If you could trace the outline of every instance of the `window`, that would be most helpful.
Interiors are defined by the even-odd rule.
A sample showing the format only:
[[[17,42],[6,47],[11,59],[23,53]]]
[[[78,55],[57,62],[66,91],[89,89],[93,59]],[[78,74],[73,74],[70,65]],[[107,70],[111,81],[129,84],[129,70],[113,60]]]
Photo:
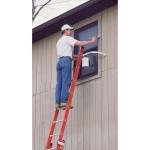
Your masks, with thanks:
[[[80,41],[87,40],[93,36],[94,35],[98,35],[98,23],[97,21],[92,23],[91,23],[85,26],[74,31],[74,35],[75,39],[82,40]],[[88,54],[90,66],[87,68],[82,68],[81,66],[78,78],[80,81],[80,79],[84,79],[98,74],[98,55],[96,54],[90,54],[89,56]],[[92,51],[98,51],[98,39],[96,42],[86,46],[84,46],[84,53],[86,53]],[[80,47],[75,46],[74,54],[76,54],[77,55],[80,49]],[[76,63],[76,61],[74,64],[75,67]],[[82,64],[81,65],[82,67]]]

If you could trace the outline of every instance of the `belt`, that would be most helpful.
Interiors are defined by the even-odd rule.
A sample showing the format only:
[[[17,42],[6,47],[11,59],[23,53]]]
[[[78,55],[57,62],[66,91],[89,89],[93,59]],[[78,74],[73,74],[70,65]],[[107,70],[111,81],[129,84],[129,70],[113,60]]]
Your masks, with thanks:
[[[63,56],[58,59],[64,58],[67,58],[71,60],[72,62],[72,58],[69,56]]]

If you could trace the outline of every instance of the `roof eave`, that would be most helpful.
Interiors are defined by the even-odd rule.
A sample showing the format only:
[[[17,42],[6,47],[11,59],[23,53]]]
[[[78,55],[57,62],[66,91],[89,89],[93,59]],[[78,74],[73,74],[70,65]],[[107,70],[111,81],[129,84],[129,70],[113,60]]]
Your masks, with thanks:
[[[59,31],[62,26],[62,25],[67,23],[71,25],[72,25],[95,14],[104,10],[116,4],[117,4],[117,0],[91,0],[93,1],[89,1],[61,15],[41,25],[33,29],[33,42],[36,42],[42,39]]]

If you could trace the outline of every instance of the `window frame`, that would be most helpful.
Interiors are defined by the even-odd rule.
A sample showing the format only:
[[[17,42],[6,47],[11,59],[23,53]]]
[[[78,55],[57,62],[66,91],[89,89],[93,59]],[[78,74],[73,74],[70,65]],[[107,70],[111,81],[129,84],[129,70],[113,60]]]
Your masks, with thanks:
[[[89,82],[87,81],[93,80],[97,78],[101,78],[102,71],[101,66],[102,68],[102,63],[101,59],[102,61],[101,57],[103,56],[98,55],[98,69],[96,74],[90,75],[84,78],[81,78],[77,80],[77,85],[80,84],[84,83],[85,82]],[[78,22],[75,26],[76,30],[81,29],[79,28],[84,28],[86,25],[91,24],[95,22],[97,22],[98,28],[98,32],[101,36],[101,29],[102,31],[101,26],[101,14],[100,16],[93,18],[89,19],[86,21],[79,23]],[[98,46],[97,52],[101,52],[101,46],[102,48],[101,39],[102,38],[98,39],[98,43],[97,48]],[[86,52],[88,52],[87,50]]]

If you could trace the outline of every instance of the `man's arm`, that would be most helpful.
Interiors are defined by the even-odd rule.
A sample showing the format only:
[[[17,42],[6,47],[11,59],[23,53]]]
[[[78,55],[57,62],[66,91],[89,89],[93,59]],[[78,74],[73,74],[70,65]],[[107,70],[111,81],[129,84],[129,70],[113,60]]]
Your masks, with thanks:
[[[98,39],[96,38],[98,37],[94,36],[90,39],[92,40],[86,41],[77,41],[75,44],[75,46],[83,46],[93,43]]]

